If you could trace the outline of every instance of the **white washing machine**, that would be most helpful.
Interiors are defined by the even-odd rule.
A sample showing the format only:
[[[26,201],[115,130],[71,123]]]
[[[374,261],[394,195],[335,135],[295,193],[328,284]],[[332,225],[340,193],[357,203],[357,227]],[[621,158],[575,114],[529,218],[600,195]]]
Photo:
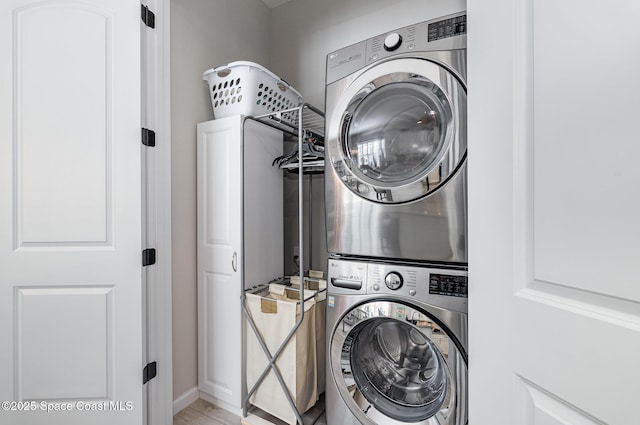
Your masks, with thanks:
[[[328,340],[326,402],[327,425],[383,424],[464,425],[468,424],[467,403],[467,272],[462,268],[447,269],[363,261],[330,259],[328,267],[327,330]]]
[[[467,130],[466,47],[466,13],[464,12],[410,26],[372,38],[329,54],[327,58],[325,191],[327,242],[328,252],[340,256],[370,257],[456,264],[467,264],[467,199],[466,176]]]

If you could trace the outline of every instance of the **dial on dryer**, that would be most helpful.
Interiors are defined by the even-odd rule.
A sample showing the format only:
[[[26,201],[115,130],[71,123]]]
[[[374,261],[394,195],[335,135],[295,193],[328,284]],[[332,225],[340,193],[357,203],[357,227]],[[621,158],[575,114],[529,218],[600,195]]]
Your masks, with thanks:
[[[384,43],[384,49],[387,51],[393,51],[397,49],[401,45],[402,41],[402,37],[400,34],[396,33],[391,33],[385,38]]]
[[[388,288],[392,290],[396,290],[403,286],[403,279],[401,275],[399,273],[395,272],[389,272],[385,277],[385,283]]]

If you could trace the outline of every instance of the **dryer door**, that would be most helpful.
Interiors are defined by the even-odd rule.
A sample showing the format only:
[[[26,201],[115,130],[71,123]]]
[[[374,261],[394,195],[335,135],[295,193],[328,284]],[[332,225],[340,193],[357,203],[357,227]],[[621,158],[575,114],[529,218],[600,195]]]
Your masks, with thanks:
[[[363,423],[383,424],[392,422],[449,425],[466,424],[466,388],[467,372],[466,359],[456,338],[425,311],[401,302],[373,301],[358,306],[345,314],[334,330],[331,341],[330,362],[333,379],[343,400],[355,416]]]
[[[400,203],[412,201],[426,196],[436,190],[454,174],[466,156],[466,88],[457,77],[443,66],[427,60],[411,58],[403,58],[382,63],[371,68],[356,78],[343,93],[335,110],[342,115],[329,124],[328,150],[331,163],[339,176],[349,189],[363,198],[382,203]]]

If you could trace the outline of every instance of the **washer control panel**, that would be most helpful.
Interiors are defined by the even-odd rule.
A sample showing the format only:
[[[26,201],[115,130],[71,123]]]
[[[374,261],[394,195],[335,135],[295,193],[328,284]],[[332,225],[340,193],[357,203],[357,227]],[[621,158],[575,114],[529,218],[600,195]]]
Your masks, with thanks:
[[[335,294],[364,294],[367,290],[367,263],[352,261],[333,260],[331,259],[328,264],[328,292]]]
[[[388,288],[392,290],[397,290],[402,287],[403,281],[402,275],[399,273],[393,271],[388,273],[387,273],[385,277],[385,283],[387,287]]]
[[[467,312],[468,280],[468,272],[463,269],[448,269],[431,267],[413,266],[398,264],[336,259],[330,259],[328,275],[328,295],[353,295],[362,294],[400,297],[430,304],[447,309],[462,312]]]

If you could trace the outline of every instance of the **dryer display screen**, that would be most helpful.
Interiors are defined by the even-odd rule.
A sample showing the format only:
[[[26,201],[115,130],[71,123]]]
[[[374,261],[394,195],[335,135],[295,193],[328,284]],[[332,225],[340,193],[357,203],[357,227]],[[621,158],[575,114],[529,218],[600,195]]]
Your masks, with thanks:
[[[466,34],[466,15],[460,16],[432,23],[428,25],[428,42],[430,42],[442,39],[459,35]]]
[[[429,294],[459,297],[467,298],[468,294],[468,276],[460,276],[436,274],[431,274],[429,278]]]

